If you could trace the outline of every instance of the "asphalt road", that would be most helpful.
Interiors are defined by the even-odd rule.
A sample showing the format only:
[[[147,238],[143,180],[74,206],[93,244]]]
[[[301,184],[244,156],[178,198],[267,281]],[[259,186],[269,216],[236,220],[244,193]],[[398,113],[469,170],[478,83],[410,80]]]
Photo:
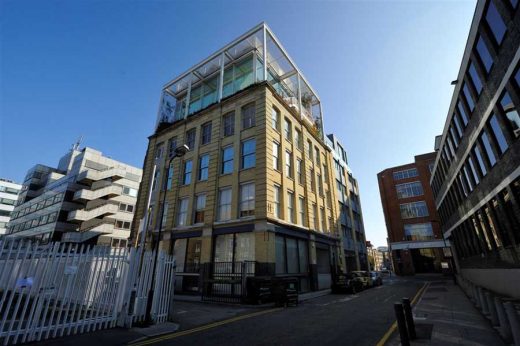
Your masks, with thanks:
[[[375,345],[387,331],[394,321],[393,303],[404,297],[413,298],[423,284],[423,280],[411,278],[407,279],[393,278],[386,281],[384,285],[364,291],[355,295],[346,294],[342,295],[329,295],[303,302],[297,307],[289,308],[266,312],[261,315],[241,319],[211,328],[191,332],[172,334],[173,338],[165,339],[155,339],[153,345],[197,345],[333,345]]]

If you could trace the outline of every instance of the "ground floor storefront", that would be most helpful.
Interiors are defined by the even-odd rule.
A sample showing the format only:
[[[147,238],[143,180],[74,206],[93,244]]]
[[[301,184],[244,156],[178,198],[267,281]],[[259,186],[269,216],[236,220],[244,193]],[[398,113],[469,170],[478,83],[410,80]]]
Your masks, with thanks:
[[[451,260],[450,261],[449,243],[447,244],[443,241],[420,241],[412,242],[404,242],[390,243],[394,270],[397,275],[414,275],[420,273],[441,273],[449,268]]]
[[[177,292],[198,294],[210,291],[233,295],[246,294],[249,278],[287,278],[296,279],[298,291],[302,293],[330,288],[334,275],[341,270],[343,259],[338,261],[339,240],[327,234],[315,232],[267,222],[251,222],[237,225],[226,225],[200,229],[166,232],[161,245],[162,248],[168,248],[175,256],[177,266],[175,288]]]

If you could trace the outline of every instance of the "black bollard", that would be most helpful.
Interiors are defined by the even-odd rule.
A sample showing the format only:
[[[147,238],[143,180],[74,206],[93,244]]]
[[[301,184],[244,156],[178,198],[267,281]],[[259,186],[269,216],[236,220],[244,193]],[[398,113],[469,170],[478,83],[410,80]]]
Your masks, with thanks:
[[[403,306],[401,303],[394,303],[394,308],[398,327],[402,346],[409,346],[410,344],[409,338],[407,330]]]
[[[410,302],[409,298],[403,298],[402,301],[404,313],[408,331],[408,334],[410,338],[410,340],[415,340],[416,338],[416,333],[414,321]]]

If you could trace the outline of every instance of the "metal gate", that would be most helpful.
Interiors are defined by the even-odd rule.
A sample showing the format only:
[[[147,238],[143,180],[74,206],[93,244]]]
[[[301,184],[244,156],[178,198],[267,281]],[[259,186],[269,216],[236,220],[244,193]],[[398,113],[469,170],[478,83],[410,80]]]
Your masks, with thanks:
[[[244,262],[221,262],[207,263],[203,264],[201,272],[202,282],[202,301],[208,301],[234,303],[239,303],[243,302],[247,295],[247,277],[254,276],[255,270],[255,261],[246,261]]]
[[[125,325],[130,326],[133,322],[144,318],[144,308],[133,302],[147,294],[150,283],[153,252],[142,252],[142,250],[78,244],[49,243],[44,245],[37,242],[11,240],[0,242],[0,342],[5,345],[41,340],[114,327],[124,321],[130,321]],[[166,321],[173,286],[175,262],[171,256],[160,253],[157,268],[158,272],[152,312],[156,322]],[[134,291],[134,287],[140,288]]]

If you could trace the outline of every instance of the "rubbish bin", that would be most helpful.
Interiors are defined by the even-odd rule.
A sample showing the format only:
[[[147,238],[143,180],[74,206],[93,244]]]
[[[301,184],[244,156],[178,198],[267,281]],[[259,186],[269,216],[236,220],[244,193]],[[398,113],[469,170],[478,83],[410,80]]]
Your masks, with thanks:
[[[247,277],[247,299],[248,303],[253,304],[262,304],[267,302],[271,300],[271,295],[272,281],[271,277]]]
[[[296,306],[298,303],[298,279],[293,277],[273,277],[272,292],[272,296],[276,306]]]

